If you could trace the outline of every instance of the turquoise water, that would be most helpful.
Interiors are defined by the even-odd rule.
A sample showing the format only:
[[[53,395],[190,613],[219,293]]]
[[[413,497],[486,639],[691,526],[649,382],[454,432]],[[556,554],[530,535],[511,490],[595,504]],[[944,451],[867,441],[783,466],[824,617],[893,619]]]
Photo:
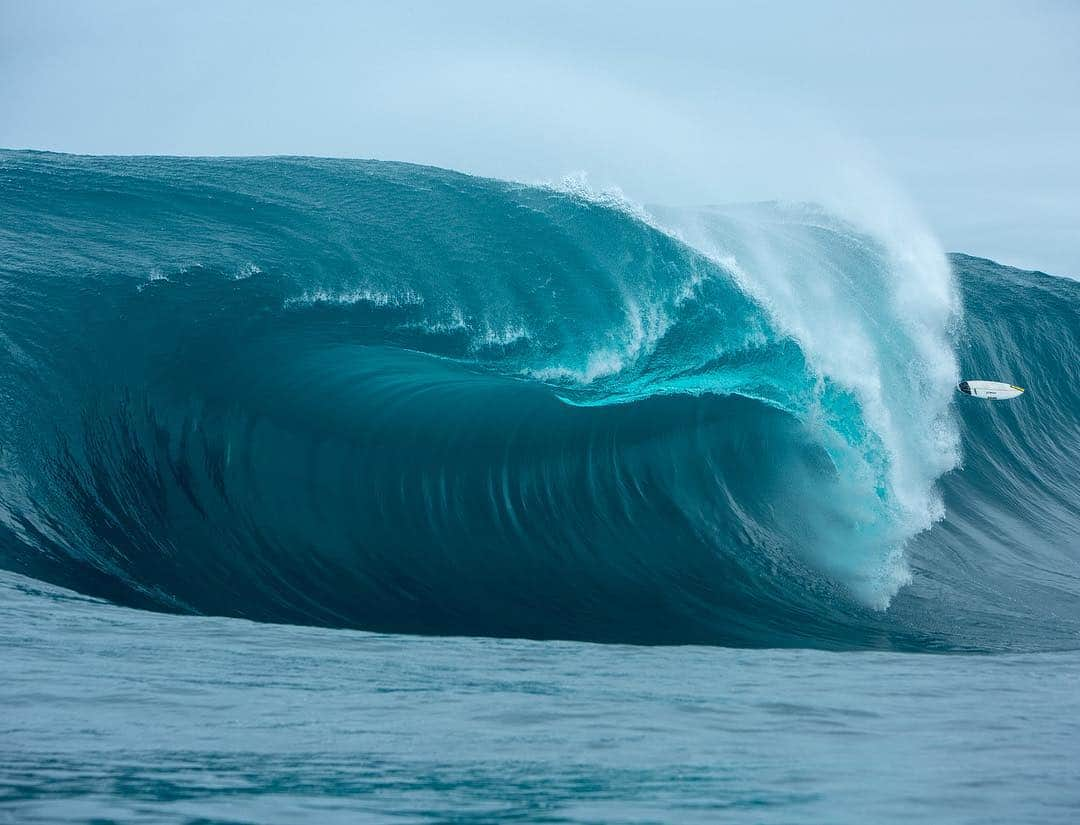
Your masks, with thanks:
[[[834,215],[815,205],[770,203],[679,209],[640,206],[573,181],[534,186],[397,163],[308,159],[102,158],[0,150],[0,692],[0,817],[15,821],[294,822],[299,819],[430,822],[667,822],[1074,821],[1080,812],[1076,717],[1080,640],[1080,283],[942,251],[918,224]],[[988,404],[956,393],[959,378],[998,378],[1028,387],[1015,402]]]
[[[1080,812],[1080,661],[1076,653],[981,656],[659,647],[407,636],[260,624],[235,619],[167,616],[114,607],[5,574],[0,599],[5,677],[0,683],[4,717],[0,724],[0,820],[15,822],[406,822],[410,823],[907,822],[920,818],[943,823],[1075,822]]]

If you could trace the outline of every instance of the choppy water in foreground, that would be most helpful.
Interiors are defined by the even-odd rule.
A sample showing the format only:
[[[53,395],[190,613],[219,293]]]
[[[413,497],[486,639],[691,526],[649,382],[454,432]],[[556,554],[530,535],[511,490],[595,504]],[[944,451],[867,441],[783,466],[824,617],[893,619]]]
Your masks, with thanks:
[[[624,823],[679,822],[1075,822],[1080,814],[1080,654],[1070,653],[983,656],[616,646],[563,642],[416,637],[259,624],[235,619],[167,616],[111,606],[5,573],[0,580],[0,707],[0,821],[24,823],[107,821],[151,823],[193,822]]]

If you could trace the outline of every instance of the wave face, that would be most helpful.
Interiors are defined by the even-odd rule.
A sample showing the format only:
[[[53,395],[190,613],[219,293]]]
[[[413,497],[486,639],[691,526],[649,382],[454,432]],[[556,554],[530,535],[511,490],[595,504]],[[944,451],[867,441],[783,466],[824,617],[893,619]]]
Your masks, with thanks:
[[[111,159],[0,152],[0,388],[0,567],[144,608],[389,631],[659,643],[982,650],[1074,648],[1080,636],[1078,609],[1080,284],[960,256],[949,262],[918,233],[873,234],[812,207],[777,205],[645,212],[579,186],[528,186],[404,164],[300,159]],[[1030,387],[1018,402],[989,405],[954,395],[960,375],[1009,379]]]

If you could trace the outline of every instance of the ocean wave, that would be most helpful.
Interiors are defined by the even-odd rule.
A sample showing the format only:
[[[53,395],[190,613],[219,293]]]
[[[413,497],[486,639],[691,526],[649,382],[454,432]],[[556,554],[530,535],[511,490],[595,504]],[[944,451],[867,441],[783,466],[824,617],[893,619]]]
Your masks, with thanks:
[[[1076,645],[1079,520],[1076,480],[1078,409],[1070,366],[1079,362],[1077,285],[960,256],[949,263],[928,234],[910,223],[868,228],[817,207],[778,203],[676,210],[637,206],[617,192],[592,192],[584,180],[529,186],[402,164],[294,159],[109,159],[3,152],[5,226],[0,228],[4,413],[0,425],[0,565],[84,592],[148,608],[399,631],[650,642],[926,649],[1037,649]],[[1012,405],[975,405],[953,393],[960,375],[1027,381],[1030,394]]]

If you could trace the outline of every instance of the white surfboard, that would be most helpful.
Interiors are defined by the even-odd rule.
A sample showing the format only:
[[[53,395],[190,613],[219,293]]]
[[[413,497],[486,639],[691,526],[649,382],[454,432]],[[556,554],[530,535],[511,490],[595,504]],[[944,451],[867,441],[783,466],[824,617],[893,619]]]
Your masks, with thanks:
[[[1024,388],[1002,382],[983,380],[963,380],[958,385],[959,391],[970,396],[991,400],[1002,400],[1016,397],[1025,392]]]

